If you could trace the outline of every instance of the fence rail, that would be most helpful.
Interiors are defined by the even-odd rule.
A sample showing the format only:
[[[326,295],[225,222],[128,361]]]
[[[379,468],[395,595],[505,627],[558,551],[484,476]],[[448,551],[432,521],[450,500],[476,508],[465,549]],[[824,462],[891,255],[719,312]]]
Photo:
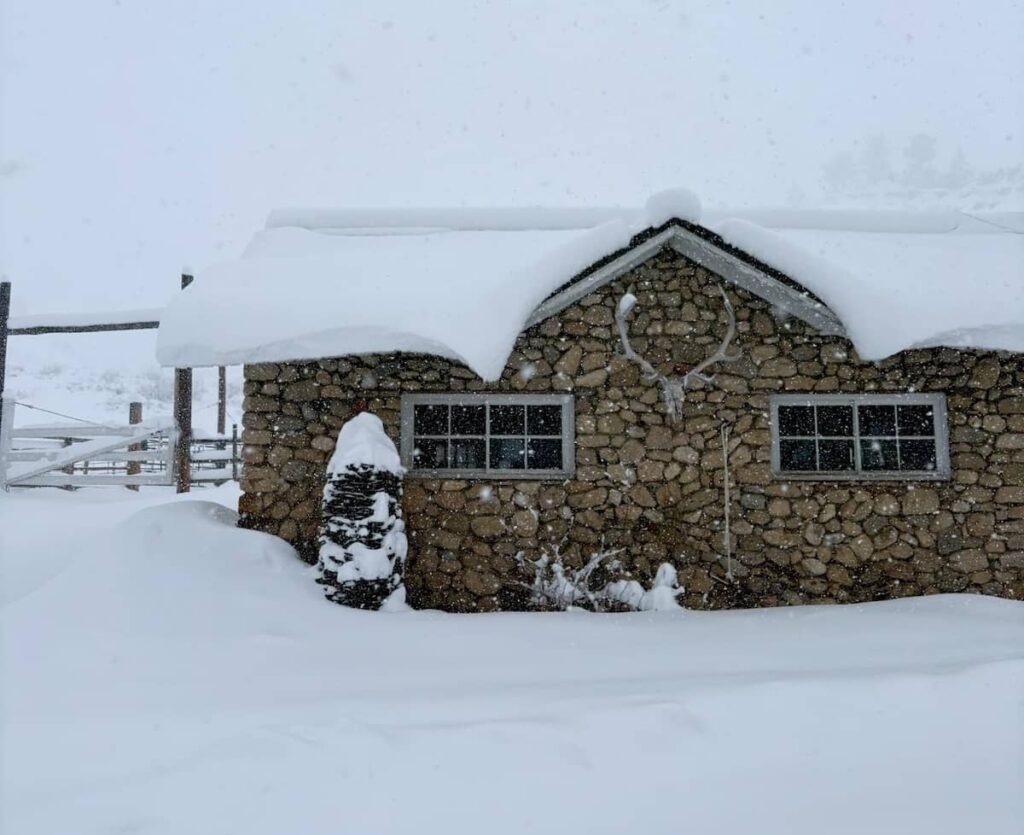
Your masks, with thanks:
[[[119,426],[85,424],[36,426],[13,428],[15,402],[7,399],[4,403],[0,431],[0,487],[45,487],[123,486],[137,489],[141,486],[172,486],[180,483],[177,450],[177,431],[170,421],[148,425],[141,423],[141,405],[133,404],[130,414],[140,422]],[[241,448],[236,424],[230,436],[191,437],[188,449],[188,480],[192,483],[218,484],[238,478],[241,466]]]

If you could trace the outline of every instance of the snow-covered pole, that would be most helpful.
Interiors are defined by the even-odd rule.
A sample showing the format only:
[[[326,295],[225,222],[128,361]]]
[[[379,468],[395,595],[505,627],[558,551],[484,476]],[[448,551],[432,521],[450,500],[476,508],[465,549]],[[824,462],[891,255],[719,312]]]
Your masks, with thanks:
[[[218,436],[224,436],[226,429],[226,401],[227,397],[226,374],[226,367],[220,366],[218,369],[218,401],[217,424],[217,432]]]
[[[0,283],[0,425],[2,425],[3,413],[3,396],[5,384],[5,375],[10,308],[11,282],[5,281]]]
[[[191,368],[176,368],[175,372],[174,385],[174,418],[176,427],[174,465],[176,489],[177,493],[189,492],[191,484],[191,469],[190,448],[192,432],[192,403],[193,377]],[[181,274],[181,290],[185,289],[193,282],[193,275]]]
[[[4,401],[0,397],[0,489],[7,492],[7,474],[12,440],[14,412],[15,404],[13,400]]]
[[[137,425],[142,423],[143,411],[143,403],[135,400],[129,403],[129,413],[128,420],[129,426]],[[131,476],[141,474],[141,463],[137,461],[128,461],[126,468],[126,475]],[[142,451],[143,447],[142,443],[130,444],[127,451],[132,452],[137,452]],[[139,485],[129,485],[127,489],[139,492]]]

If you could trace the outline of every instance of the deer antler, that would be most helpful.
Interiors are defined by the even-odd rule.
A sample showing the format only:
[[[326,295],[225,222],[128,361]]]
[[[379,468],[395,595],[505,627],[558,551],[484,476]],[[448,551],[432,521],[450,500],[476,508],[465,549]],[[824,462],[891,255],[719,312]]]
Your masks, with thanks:
[[[676,378],[671,378],[658,372],[652,364],[635,352],[629,340],[626,322],[626,318],[637,303],[636,297],[629,292],[620,299],[616,314],[616,321],[625,356],[638,364],[643,370],[645,379],[658,383],[662,390],[664,402],[669,413],[673,420],[679,420],[686,391],[693,379],[697,379],[708,385],[712,384],[715,377],[703,374],[704,369],[717,362],[734,362],[741,358],[741,352],[729,353],[728,348],[735,334],[736,324],[734,309],[724,290],[720,288],[727,316],[727,325],[724,337],[720,345],[712,354],[683,376]]]

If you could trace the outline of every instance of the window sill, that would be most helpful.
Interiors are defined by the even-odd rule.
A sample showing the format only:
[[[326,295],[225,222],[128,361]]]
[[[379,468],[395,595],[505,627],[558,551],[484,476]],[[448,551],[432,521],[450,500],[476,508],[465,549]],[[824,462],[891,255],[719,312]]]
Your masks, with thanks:
[[[407,469],[405,474],[407,478],[430,480],[502,481],[563,481],[573,479],[574,471],[527,470],[519,471],[446,470]]]
[[[837,472],[833,473],[809,472],[789,472],[772,470],[773,480],[785,481],[858,482],[924,482],[949,481],[952,473],[940,471],[932,472],[896,472],[874,473]]]

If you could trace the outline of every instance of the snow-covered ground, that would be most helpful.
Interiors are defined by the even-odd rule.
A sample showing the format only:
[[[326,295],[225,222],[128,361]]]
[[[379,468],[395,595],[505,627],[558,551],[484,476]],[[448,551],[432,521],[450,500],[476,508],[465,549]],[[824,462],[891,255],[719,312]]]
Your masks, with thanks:
[[[713,613],[451,615],[434,612],[378,614],[347,610],[324,601],[309,571],[280,540],[232,527],[236,489],[228,485],[180,499],[161,491],[16,491],[0,496],[2,683],[0,831],[14,833],[275,833],[682,833],[1020,833],[1024,802],[1024,604],[982,597],[948,596],[866,605]]]

